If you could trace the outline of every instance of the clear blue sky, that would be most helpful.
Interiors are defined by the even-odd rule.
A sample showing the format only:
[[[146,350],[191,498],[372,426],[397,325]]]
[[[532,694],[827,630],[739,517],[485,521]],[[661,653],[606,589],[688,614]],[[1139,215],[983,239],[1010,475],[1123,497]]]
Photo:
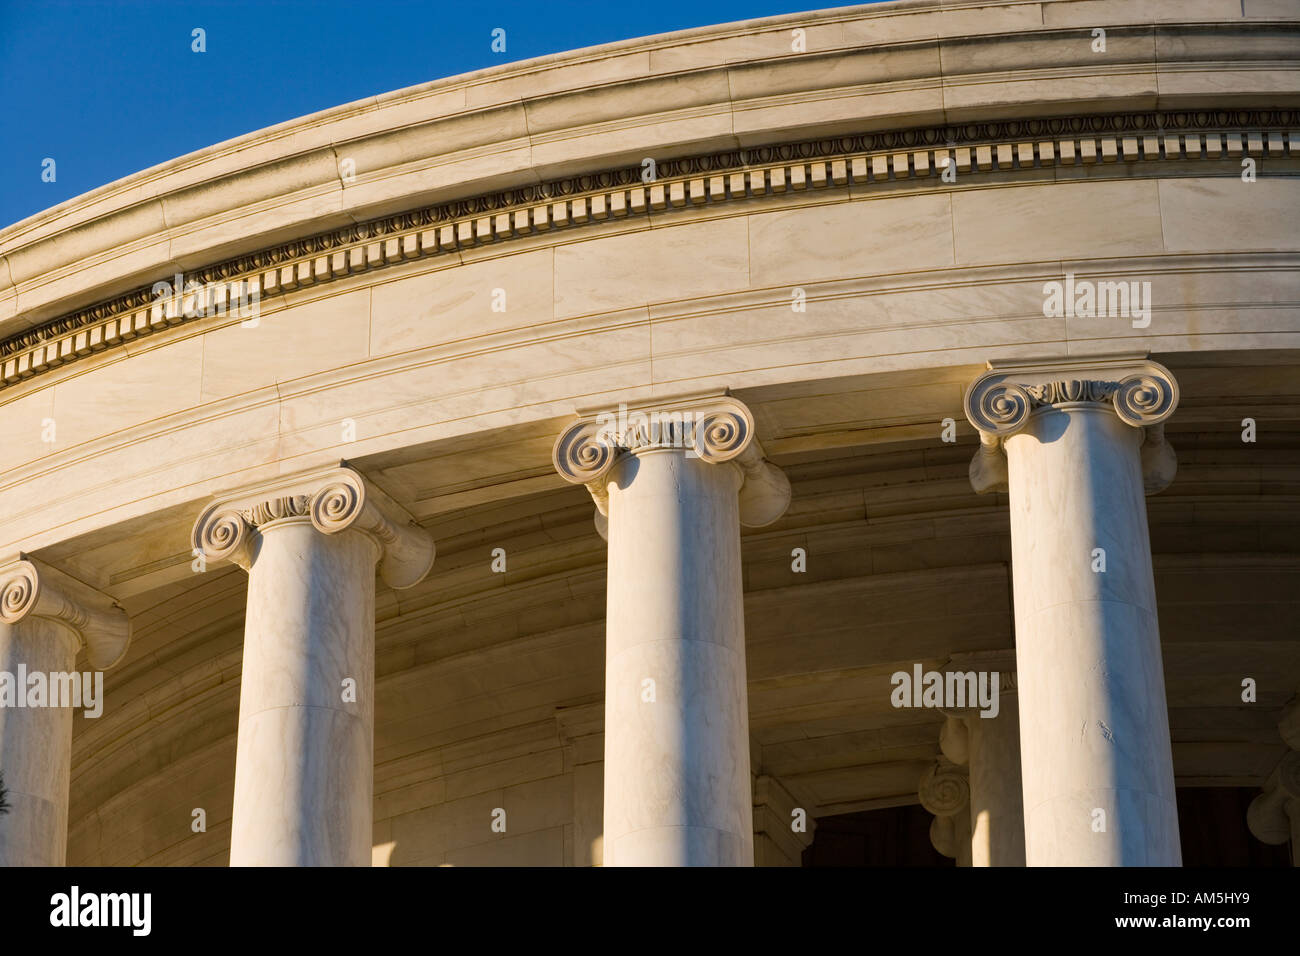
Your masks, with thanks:
[[[686,28],[843,4],[828,0],[618,0],[603,2],[556,0],[442,2],[438,0],[231,0],[227,2],[0,0],[0,228],[121,177],[209,145],[341,103],[485,67],[607,42]],[[206,30],[206,53],[191,52],[193,28]],[[492,30],[506,30],[506,53],[491,51]],[[41,181],[45,158],[55,159],[55,182]]]

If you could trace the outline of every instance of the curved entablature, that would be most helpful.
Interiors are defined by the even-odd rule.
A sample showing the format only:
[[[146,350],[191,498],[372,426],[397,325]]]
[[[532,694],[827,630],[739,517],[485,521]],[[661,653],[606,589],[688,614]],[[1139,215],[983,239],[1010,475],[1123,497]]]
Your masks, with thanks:
[[[179,273],[281,272],[293,260],[295,282],[303,256],[276,251],[303,240],[353,230],[343,267],[351,272],[394,257],[385,244],[415,228],[421,255],[428,226],[455,224],[453,249],[490,238],[518,227],[519,206],[578,196],[591,202],[568,215],[601,219],[600,192],[653,158],[669,179],[682,175],[745,171],[749,193],[755,171],[801,143],[799,159],[867,154],[870,180],[895,177],[896,154],[962,143],[1005,145],[990,160],[1000,169],[1023,167],[1040,138],[1054,139],[1051,122],[1088,123],[1100,159],[1152,157],[1153,144],[1110,141],[1109,132],[1158,134],[1158,154],[1191,155],[1214,144],[1171,142],[1183,132],[1241,132],[1248,152],[1258,133],[1269,156],[1279,148],[1266,134],[1293,126],[1297,17],[1248,3],[1120,5],[1081,0],[947,2],[943,0],[908,1],[782,16],[612,44],[472,73],[335,108],[214,146],[96,190],[0,232],[0,338],[22,348],[81,327],[78,312],[100,321],[134,309],[133,292]],[[88,336],[36,358],[56,362],[108,342]],[[694,203],[737,192],[730,176],[681,198]],[[1108,128],[1094,117],[1125,113],[1147,117]],[[414,215],[396,231],[375,224]],[[997,125],[1023,121],[1020,132]],[[912,158],[908,175],[924,174]],[[305,281],[317,280],[313,261]],[[445,209],[466,209],[442,220]]]
[[[372,220],[271,247],[147,286],[0,340],[0,389],[133,339],[198,319],[248,314],[252,303],[287,292],[429,256],[446,256],[477,247],[600,223],[670,213],[677,209],[827,190],[879,191],[898,181],[943,190],[951,180],[945,174],[990,178],[1010,172],[1056,170],[1081,176],[1098,163],[1300,158],[1300,110],[1219,110],[1020,119],[840,136],[687,157],[656,164],[653,180],[647,181],[644,167],[621,167],[473,197]]]

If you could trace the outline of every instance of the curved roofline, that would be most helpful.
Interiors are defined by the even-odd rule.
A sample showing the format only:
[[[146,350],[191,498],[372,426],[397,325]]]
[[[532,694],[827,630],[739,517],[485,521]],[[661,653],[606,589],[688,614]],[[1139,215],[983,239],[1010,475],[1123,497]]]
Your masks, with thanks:
[[[917,9],[974,7],[996,5],[1023,5],[1023,0],[889,0],[877,3],[853,5],[723,23],[620,40],[510,62],[437,79],[362,98],[282,121],[172,158],[104,184],[0,228],[0,251],[9,239],[29,226],[51,219],[75,207],[148,180],[161,173],[183,168],[200,160],[299,129],[304,129],[372,107],[418,98],[423,95],[473,85],[481,81],[524,75],[539,68],[589,62],[609,55],[671,46],[678,42],[738,35],[759,28],[795,21],[820,23],[847,17],[865,11],[889,13]],[[1032,0],[1032,2],[1067,2],[1071,0]]]

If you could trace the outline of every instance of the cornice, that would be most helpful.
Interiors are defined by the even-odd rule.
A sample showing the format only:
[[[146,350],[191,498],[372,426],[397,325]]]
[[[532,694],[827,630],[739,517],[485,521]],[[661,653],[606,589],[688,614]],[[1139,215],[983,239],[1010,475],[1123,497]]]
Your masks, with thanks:
[[[717,152],[660,161],[653,182],[642,182],[642,167],[620,167],[414,209],[264,248],[187,273],[185,281],[227,287],[260,299],[413,260],[454,255],[460,251],[603,222],[811,191],[878,187],[888,182],[907,181],[944,188],[941,172],[951,162],[959,177],[1043,168],[1112,164],[1300,156],[1300,109],[1217,109],[1020,119],[864,133]],[[151,283],[0,341],[0,389],[159,330],[201,320],[206,314],[192,314],[193,295],[158,299]]]

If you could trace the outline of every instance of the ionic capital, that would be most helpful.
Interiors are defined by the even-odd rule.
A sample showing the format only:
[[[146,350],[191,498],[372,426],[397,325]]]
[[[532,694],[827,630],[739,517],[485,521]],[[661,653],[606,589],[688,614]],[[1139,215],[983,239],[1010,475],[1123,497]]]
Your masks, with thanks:
[[[20,555],[0,566],[0,622],[12,625],[31,619],[57,622],[74,634],[81,648],[85,648],[92,666],[98,670],[108,670],[124,658],[130,643],[131,629],[128,616],[109,596],[50,566],[25,555]]]
[[[1247,810],[1247,824],[1252,834],[1262,842],[1277,845],[1300,836],[1300,695],[1291,699],[1284,707],[1278,723],[1279,733],[1290,749],[1267,779],[1262,793],[1253,799]]]
[[[960,865],[969,851],[970,828],[969,821],[970,787],[967,772],[943,760],[938,760],[923,775],[918,784],[918,795],[922,806],[935,817],[930,828],[930,840],[936,851],[945,856],[958,859]]]
[[[668,400],[651,400],[615,408],[580,412],[580,418],[559,435],[552,451],[555,468],[566,481],[587,486],[598,509],[597,527],[604,531],[608,514],[607,481],[612,470],[621,457],[665,449],[684,449],[687,455],[711,464],[734,462],[741,472],[740,522],[747,527],[761,527],[780,519],[788,506],[792,489],[783,472],[764,457],[751,412],[744,404],[727,394],[713,394]]]
[[[248,571],[252,562],[253,534],[280,521],[308,521],[322,534],[335,534],[351,529],[366,535],[380,548],[379,571],[386,584],[395,589],[409,588],[420,582],[432,567],[436,549],[430,534],[417,524],[411,515],[344,461],[337,466],[282,478],[222,495],[201,512],[192,532],[192,546],[208,560],[229,560]]]
[[[923,775],[918,785],[918,796],[923,807],[929,812],[937,816],[953,816],[964,810],[969,804],[969,784],[966,772],[957,767],[942,761],[937,761]]]
[[[1088,406],[1110,408],[1124,424],[1143,430],[1142,464],[1146,494],[1153,494],[1167,487],[1176,473],[1176,458],[1163,433],[1163,424],[1177,408],[1179,393],[1177,382],[1167,368],[1139,354],[1038,362],[988,362],[987,369],[968,389],[964,401],[965,416],[980,433],[981,445],[970,465],[970,481],[977,492],[1007,491],[1007,473],[1003,447],[1005,440],[1021,430],[1033,415],[1047,409],[1067,409]]]
[[[1252,834],[1262,842],[1272,845],[1286,843],[1300,833],[1300,752],[1289,750],[1265,783],[1264,792],[1253,799],[1247,810],[1247,824]]]

